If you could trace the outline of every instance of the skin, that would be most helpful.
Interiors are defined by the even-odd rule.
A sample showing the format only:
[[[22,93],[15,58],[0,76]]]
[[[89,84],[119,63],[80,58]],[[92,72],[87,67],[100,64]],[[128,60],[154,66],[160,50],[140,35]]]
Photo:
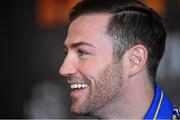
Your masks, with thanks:
[[[149,107],[153,98],[154,92],[150,85],[145,65],[147,58],[148,54],[144,46],[140,45],[137,45],[133,47],[124,54],[119,62],[114,62],[113,55],[113,49],[111,39],[106,33],[106,27],[111,16],[107,14],[92,14],[80,16],[76,19],[70,24],[67,37],[65,41],[65,49],[67,53],[65,60],[60,69],[60,75],[67,77],[68,82],[69,84],[76,83],[85,83],[89,85],[88,87],[81,91],[71,92],[72,103],[71,110],[74,113],[80,115],[88,115],[97,117],[102,118],[143,118]]]

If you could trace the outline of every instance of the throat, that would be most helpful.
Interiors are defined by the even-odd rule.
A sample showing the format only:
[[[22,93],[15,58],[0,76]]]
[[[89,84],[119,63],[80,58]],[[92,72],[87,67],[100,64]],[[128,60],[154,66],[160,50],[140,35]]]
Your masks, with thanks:
[[[129,116],[128,112],[130,108],[128,105],[128,102],[126,98],[121,96],[121,97],[119,96],[117,96],[113,98],[109,101],[103,106],[94,113],[94,116],[98,118],[107,119],[112,119],[123,118],[127,118],[128,114]]]
[[[138,95],[137,92],[143,92],[141,91],[135,91],[134,89],[134,92],[127,93],[127,91],[126,90],[126,94],[122,94],[121,92],[121,96],[117,96],[115,97],[110,101],[95,112],[94,116],[99,117],[97,118],[114,119],[124,119],[124,118],[128,119],[137,118],[135,119],[140,119],[144,118],[144,117],[150,106],[153,98],[148,97],[149,95],[144,94]]]

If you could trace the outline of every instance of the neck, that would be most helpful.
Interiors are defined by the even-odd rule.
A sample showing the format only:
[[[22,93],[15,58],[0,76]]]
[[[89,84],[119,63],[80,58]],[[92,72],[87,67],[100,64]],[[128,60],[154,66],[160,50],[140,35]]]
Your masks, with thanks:
[[[129,79],[128,82],[124,83],[123,87],[121,88],[119,94],[116,96],[110,101],[96,112],[95,115],[96,116],[100,118],[111,118],[109,119],[118,118],[140,118],[144,118],[144,117],[150,106],[152,102],[154,95],[154,90],[151,86],[148,79],[141,78],[137,77],[138,78]]]

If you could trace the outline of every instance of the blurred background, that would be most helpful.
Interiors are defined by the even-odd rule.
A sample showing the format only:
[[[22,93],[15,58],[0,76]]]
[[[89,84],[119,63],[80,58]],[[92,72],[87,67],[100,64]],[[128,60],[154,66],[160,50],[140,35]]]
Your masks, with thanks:
[[[1,25],[0,33],[2,57],[1,58],[2,74],[0,92],[1,90],[0,104],[0,118],[47,118],[72,118],[74,117],[70,112],[70,99],[69,94],[70,90],[64,79],[60,77],[58,72],[64,58],[64,52],[63,43],[65,39],[68,27],[67,20],[68,12],[73,5],[80,0],[15,0],[10,1],[6,0],[7,1],[2,1],[0,5],[2,10],[1,12],[0,27]],[[157,80],[162,88],[172,101],[175,104],[180,105],[180,22],[180,0],[140,0],[155,9],[163,18],[168,32],[166,48],[165,53],[158,70]]]

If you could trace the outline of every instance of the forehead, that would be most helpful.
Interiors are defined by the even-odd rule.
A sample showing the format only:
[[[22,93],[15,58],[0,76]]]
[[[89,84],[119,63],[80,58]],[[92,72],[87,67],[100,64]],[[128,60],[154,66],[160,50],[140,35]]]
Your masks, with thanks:
[[[108,14],[90,14],[86,15],[83,15],[77,18],[70,24],[67,37],[65,41],[65,45],[67,46],[75,42],[79,42],[81,41],[89,43],[93,43],[102,42],[101,40],[106,39],[108,39],[108,35],[107,37],[106,32],[107,25],[109,21],[110,15]]]

